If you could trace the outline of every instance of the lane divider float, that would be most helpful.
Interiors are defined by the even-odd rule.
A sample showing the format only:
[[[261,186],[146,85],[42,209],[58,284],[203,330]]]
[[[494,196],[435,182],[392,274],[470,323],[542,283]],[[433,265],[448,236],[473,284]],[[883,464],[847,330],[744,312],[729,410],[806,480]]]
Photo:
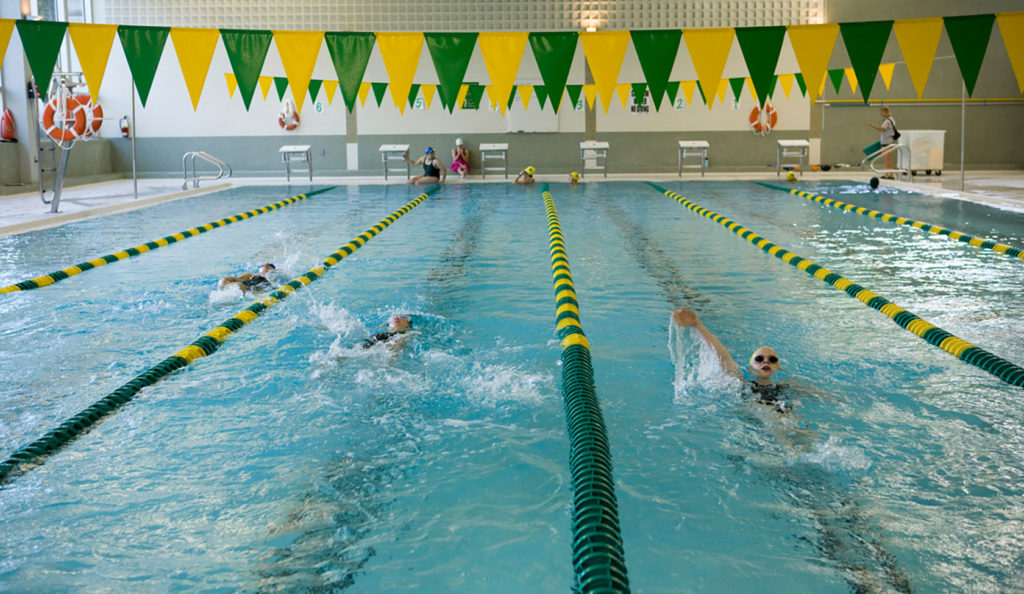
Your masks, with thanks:
[[[551,262],[556,304],[556,326],[562,347],[562,392],[570,442],[570,466],[573,494],[572,520],[573,560],[575,575],[574,592],[629,592],[629,587],[618,517],[609,445],[594,382],[589,343],[580,324],[579,309],[565,245],[556,210],[548,184],[544,183],[541,188],[547,215]]]
[[[720,224],[762,250],[800,269],[886,315],[895,323],[933,345],[962,360],[990,373],[1006,383],[1019,387],[1024,387],[1024,369],[1017,365],[959,338],[863,287],[835,273],[772,243],[736,222],[717,213],[704,208],[675,193],[647,181],[651,187],[675,200],[693,212]]]
[[[177,370],[187,366],[196,360],[212,354],[224,343],[228,336],[254,320],[269,308],[320,277],[330,268],[336,265],[440,188],[435,186],[422,194],[328,256],[317,266],[292,280],[227,320],[186,347],[140,374],[130,381],[64,422],[55,429],[15,452],[0,465],[0,486],[12,480],[14,475],[39,465],[47,458],[90,430],[102,420],[134,398],[142,388],[153,385]]]
[[[945,228],[940,226],[870,209],[812,193],[790,188],[786,188],[761,182],[755,182],[765,187],[782,191],[802,197],[808,200],[846,211],[849,211],[901,225],[908,225],[935,234],[947,236],[973,246],[991,250],[1014,257],[1024,261],[1024,250],[1005,244]]]
[[[254,217],[295,203],[315,195],[334,189],[337,186],[330,186],[302,194],[271,204],[183,231],[152,241],[106,255],[35,278],[0,288],[0,294],[30,290],[48,286],[86,271],[157,249],[229,224]]]

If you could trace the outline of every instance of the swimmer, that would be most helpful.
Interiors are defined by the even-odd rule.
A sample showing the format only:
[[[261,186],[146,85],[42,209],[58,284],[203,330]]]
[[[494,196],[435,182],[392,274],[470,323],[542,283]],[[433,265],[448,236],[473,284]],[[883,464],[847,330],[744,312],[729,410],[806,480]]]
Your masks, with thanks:
[[[412,327],[411,317],[407,315],[394,315],[389,320],[387,331],[375,334],[364,340],[362,343],[363,348],[369,348],[377,344],[384,343],[389,348],[394,350],[400,347],[404,341]]]
[[[531,184],[535,182],[535,180],[533,176],[535,172],[535,168],[531,165],[523,169],[514,180],[514,183],[519,184]]]
[[[276,268],[274,264],[270,263],[265,263],[259,269],[258,274],[244,273],[237,276],[227,276],[221,279],[218,284],[218,289],[223,290],[230,286],[237,286],[244,293],[251,291],[256,292],[264,291],[270,287],[271,283],[270,277],[276,276]]]
[[[872,177],[869,182],[869,185],[872,190],[878,189],[880,182],[878,177]]]
[[[759,403],[768,405],[782,413],[788,412],[792,409],[781,397],[782,387],[772,381],[772,375],[781,369],[780,357],[772,347],[763,346],[754,351],[749,360],[747,371],[753,379],[748,380],[728,351],[718,338],[711,333],[701,322],[693,310],[684,308],[673,312],[672,319],[678,326],[693,327],[712,347],[718,356],[722,369],[728,374],[750,384],[751,389],[758,398]]]
[[[797,181],[797,177],[793,171],[789,171],[786,176],[786,180],[789,182],[795,182]]]
[[[412,177],[406,184],[419,185],[434,183],[444,183],[447,175],[447,170],[443,162],[437,158],[433,148],[428,146],[423,156],[419,157],[416,161],[412,161],[409,157],[407,152],[402,155],[405,161],[412,165],[422,165],[424,169],[424,174],[419,176]]]
[[[580,175],[578,172],[574,171],[570,173],[570,177],[569,181],[570,185],[576,185],[579,183],[580,179]]]

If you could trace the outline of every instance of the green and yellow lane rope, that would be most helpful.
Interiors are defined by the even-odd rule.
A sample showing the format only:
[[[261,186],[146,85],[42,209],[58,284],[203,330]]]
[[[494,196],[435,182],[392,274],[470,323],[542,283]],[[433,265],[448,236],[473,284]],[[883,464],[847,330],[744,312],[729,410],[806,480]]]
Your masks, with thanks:
[[[35,278],[0,288],[0,293],[11,293],[44,287],[89,270],[145,253],[224,226],[282,208],[310,197],[334,189],[334,185],[302,194],[258,208],[183,231],[152,241],[106,255]]]
[[[556,326],[562,347],[562,392],[570,443],[570,468],[573,492],[572,524],[573,532],[573,563],[575,575],[575,592],[629,592],[629,587],[618,517],[609,445],[594,382],[589,343],[581,327],[578,303],[562,232],[548,183],[544,183],[541,188],[547,214],[550,254],[556,304]]]
[[[196,360],[214,353],[230,335],[254,320],[269,308],[320,277],[329,269],[354,252],[405,214],[428,198],[440,186],[435,186],[385,218],[328,256],[317,266],[292,280],[227,320],[186,347],[147,370],[38,439],[16,451],[0,465],[0,485],[10,481],[15,473],[39,465],[46,459],[88,431],[102,420],[134,398],[142,388],[155,384],[177,370],[187,366]]]
[[[905,225],[917,228],[934,234],[947,236],[973,246],[991,250],[1017,258],[1024,261],[1024,250],[1005,244],[945,228],[940,226],[870,209],[797,189],[780,187],[775,185],[758,182],[758,184],[769,188],[786,192],[812,201],[845,211],[853,212],[900,225]]]
[[[1024,369],[1014,364],[949,333],[854,282],[774,244],[734,221],[694,203],[680,195],[648,182],[652,188],[672,198],[696,214],[717,222],[765,252],[774,256],[834,287],[889,317],[896,324],[955,357],[990,373],[1006,383],[1019,387],[1024,387]]]

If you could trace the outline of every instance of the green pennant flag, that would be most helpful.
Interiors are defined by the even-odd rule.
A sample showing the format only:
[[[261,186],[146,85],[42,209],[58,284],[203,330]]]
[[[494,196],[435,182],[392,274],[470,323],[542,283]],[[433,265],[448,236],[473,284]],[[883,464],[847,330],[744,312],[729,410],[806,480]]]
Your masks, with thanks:
[[[696,83],[696,87],[698,91],[701,98],[705,105],[708,105],[708,101],[701,84],[699,80]],[[712,98],[713,100],[713,95]]]
[[[530,32],[529,37],[530,44],[547,91],[550,96],[561,98],[568,78],[578,41],[578,34],[574,32]],[[556,113],[560,105],[553,102],[553,106]]]
[[[783,26],[770,26],[766,27],[735,27],[736,38],[739,44],[754,87],[759,105],[764,105],[766,99],[770,94],[774,75],[787,29]]]
[[[165,43],[170,31],[170,27],[158,27],[119,25],[118,33],[142,106],[144,107],[150,91]],[[253,89],[257,80],[253,79]]]
[[[358,94],[375,41],[374,33],[338,32],[326,32],[325,39],[332,61],[339,80],[339,86],[349,113],[353,110],[358,99]]]
[[[802,96],[806,96],[807,90],[806,84],[804,79],[802,73],[796,73],[795,78],[799,88]]]
[[[323,81],[319,79],[311,79],[308,87],[311,103],[316,103],[316,100],[323,83]]]
[[[452,112],[455,106],[462,83],[476,44],[478,33],[424,33],[424,37],[439,80],[437,91],[443,106]]]
[[[16,25],[35,83],[38,88],[41,100],[46,97],[52,75],[68,24],[63,22],[22,20],[16,21]]]
[[[968,95],[972,95],[975,87],[989,42],[995,18],[995,14],[976,15],[953,17],[944,17],[945,28],[957,60]]]
[[[870,93],[893,26],[893,21],[876,21],[845,23],[840,23],[840,28],[846,49],[865,103],[869,100]]]
[[[678,51],[682,33],[682,29],[671,29],[667,30],[630,30],[632,41],[642,67],[656,110],[659,110],[662,99],[667,89],[668,80]]]
[[[768,97],[772,100],[778,81],[778,75],[773,75],[770,85],[768,93]]]
[[[221,29],[221,36],[245,106],[248,111],[272,38],[272,33],[267,31],[236,29]]]
[[[419,94],[421,84],[411,84],[410,91],[408,97],[408,104],[410,108],[415,108],[415,102]]]
[[[680,86],[680,81],[669,81],[666,86],[666,93],[672,105],[674,106],[678,93]]]
[[[516,85],[513,85],[509,97],[506,109],[511,109],[513,105],[515,97],[517,96],[516,92],[517,90]]]
[[[376,82],[371,84],[371,88],[378,107],[380,107],[386,90],[389,84],[385,82]]]
[[[642,105],[647,91],[648,85],[647,83],[632,83],[631,86],[634,98],[634,105]],[[681,35],[681,29],[680,32]]]
[[[840,94],[841,85],[844,78],[845,70],[841,68],[840,69],[828,70],[828,76],[837,94]]]
[[[485,89],[484,85],[476,84],[470,84],[468,87],[466,97],[464,102],[463,109],[469,109],[478,110],[480,106]]]
[[[582,85],[566,85],[566,91],[571,101],[573,108],[578,104],[582,90]]]
[[[277,93],[280,101],[284,101],[284,96],[287,90],[288,86],[288,81],[286,77],[274,77],[273,80],[275,87]]]
[[[734,101],[739,101],[742,95],[744,87],[745,81],[745,77],[736,77],[729,79],[729,84],[733,94]]]
[[[548,98],[548,93],[546,87],[542,85],[536,85],[534,88],[534,93],[542,110],[545,106]]]

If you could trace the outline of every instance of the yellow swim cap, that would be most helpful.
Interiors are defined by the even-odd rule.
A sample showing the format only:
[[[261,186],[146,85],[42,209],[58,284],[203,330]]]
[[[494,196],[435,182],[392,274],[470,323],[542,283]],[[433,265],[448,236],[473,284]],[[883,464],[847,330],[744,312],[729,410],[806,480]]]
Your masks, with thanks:
[[[573,170],[570,175],[572,179],[577,180],[579,180],[580,176],[578,172],[574,171]]]
[[[526,173],[532,176],[535,172],[535,168],[531,165],[526,167],[525,170]]]
[[[786,177],[787,181],[796,181],[796,176],[794,172],[793,171],[789,171]]]

